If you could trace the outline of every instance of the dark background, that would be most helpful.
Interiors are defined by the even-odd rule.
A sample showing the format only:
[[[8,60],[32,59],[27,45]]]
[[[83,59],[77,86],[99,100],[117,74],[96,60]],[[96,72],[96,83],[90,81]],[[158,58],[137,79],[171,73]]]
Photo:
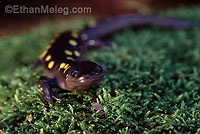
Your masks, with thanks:
[[[92,14],[83,14],[86,15],[93,15],[103,17],[101,18],[115,15],[127,13],[143,13],[147,11],[151,10],[151,12],[156,12],[165,11],[172,8],[178,8],[184,6],[192,6],[200,3],[200,1],[198,0],[165,0],[167,1],[159,0],[107,0],[103,0],[99,1],[95,0],[59,0],[61,1],[49,0],[48,1],[42,0],[38,1],[34,0],[24,1],[26,0],[2,0],[4,1],[0,1],[0,36],[4,36],[10,34],[14,34],[30,29],[34,26],[47,20],[54,20],[59,18],[70,19],[67,17],[74,15],[82,15],[80,14],[70,14],[66,16],[65,16],[61,14],[13,14],[11,13],[9,14],[5,12],[5,6],[8,5],[24,5],[28,7],[34,7],[42,5],[46,5],[53,6],[57,5],[63,7],[91,7],[92,9]]]

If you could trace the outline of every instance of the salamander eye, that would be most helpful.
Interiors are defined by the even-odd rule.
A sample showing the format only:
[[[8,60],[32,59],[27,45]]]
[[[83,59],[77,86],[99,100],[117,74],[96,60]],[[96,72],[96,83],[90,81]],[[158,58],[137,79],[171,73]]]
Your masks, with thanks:
[[[75,70],[71,72],[71,76],[74,77],[76,77],[78,75],[78,71]]]

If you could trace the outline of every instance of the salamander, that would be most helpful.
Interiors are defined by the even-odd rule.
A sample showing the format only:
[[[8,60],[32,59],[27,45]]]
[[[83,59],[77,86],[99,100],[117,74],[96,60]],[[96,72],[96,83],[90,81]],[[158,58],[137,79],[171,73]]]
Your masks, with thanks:
[[[168,27],[176,28],[189,29],[192,27],[192,23],[187,21],[179,20],[170,18],[151,16],[149,15],[147,16],[131,14],[123,15],[109,18],[96,24],[96,25],[92,27],[86,28],[77,33],[78,32],[67,31],[60,34],[53,39],[50,44],[42,54],[38,63],[41,63],[46,74],[46,78],[40,80],[39,86],[42,90],[44,94],[43,102],[49,100],[53,104],[55,99],[56,101],[61,99],[52,93],[52,87],[58,87],[64,90],[73,91],[82,91],[90,87],[103,79],[104,75],[103,68],[99,65],[91,61],[88,61],[83,58],[85,52],[88,48],[92,48],[108,46],[111,45],[109,43],[104,41],[103,38],[110,34],[120,30],[127,27],[146,25],[152,25]]]

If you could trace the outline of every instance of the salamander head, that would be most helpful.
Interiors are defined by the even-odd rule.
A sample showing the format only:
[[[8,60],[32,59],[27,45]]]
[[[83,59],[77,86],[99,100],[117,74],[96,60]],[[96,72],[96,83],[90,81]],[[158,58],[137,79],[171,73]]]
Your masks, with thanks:
[[[104,74],[103,70],[101,66],[93,62],[89,61],[76,61],[71,64],[71,67],[68,72],[66,76],[66,82],[68,89],[69,89],[73,91],[79,91],[84,90],[95,84],[103,79]]]

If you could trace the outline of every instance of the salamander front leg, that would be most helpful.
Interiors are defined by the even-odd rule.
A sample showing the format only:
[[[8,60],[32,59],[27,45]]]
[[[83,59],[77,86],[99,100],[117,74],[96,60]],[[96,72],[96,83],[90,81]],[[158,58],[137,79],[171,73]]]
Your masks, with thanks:
[[[52,87],[58,87],[57,83],[55,79],[47,78],[45,78],[41,80],[40,79],[39,86],[42,90],[44,95],[43,103],[47,101],[48,99],[52,105],[53,104],[54,104],[53,100],[61,100],[60,98],[53,94],[52,89]]]

